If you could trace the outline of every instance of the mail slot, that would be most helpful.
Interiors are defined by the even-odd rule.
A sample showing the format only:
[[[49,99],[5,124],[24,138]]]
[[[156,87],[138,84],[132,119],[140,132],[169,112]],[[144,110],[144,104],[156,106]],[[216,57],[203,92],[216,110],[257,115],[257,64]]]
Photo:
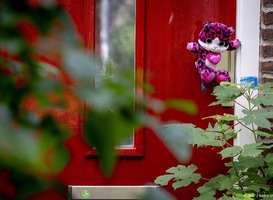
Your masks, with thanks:
[[[69,186],[69,200],[73,200],[96,199],[98,200],[105,199],[119,200],[124,199],[130,200],[133,199],[140,199],[140,196],[144,195],[148,190],[159,190],[159,186],[155,186],[151,185],[152,186]]]

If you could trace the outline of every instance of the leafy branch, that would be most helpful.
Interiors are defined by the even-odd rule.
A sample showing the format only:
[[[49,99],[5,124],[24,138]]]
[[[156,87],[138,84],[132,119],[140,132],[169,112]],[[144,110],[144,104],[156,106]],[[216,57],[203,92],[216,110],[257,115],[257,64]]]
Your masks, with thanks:
[[[259,130],[257,127],[259,127],[271,130],[271,124],[269,119],[273,119],[273,112],[266,109],[260,109],[264,106],[273,106],[273,83],[258,84],[255,88],[251,85],[254,83],[232,84],[234,83],[223,83],[215,87],[213,93],[216,97],[217,101],[209,106],[218,105],[224,105],[230,102],[234,102],[242,107],[244,116],[240,117],[228,114],[210,116],[202,119],[215,119],[215,125],[208,124],[208,129],[200,129],[191,124],[171,124],[165,127],[171,127],[178,131],[184,131],[188,136],[188,143],[203,148],[208,146],[217,147],[222,147],[220,152],[222,159],[229,158],[230,162],[225,164],[229,169],[228,174],[224,175],[220,174],[215,177],[210,179],[198,176],[199,180],[203,180],[207,181],[204,185],[198,188],[200,196],[193,199],[215,199],[214,195],[219,191],[224,191],[223,195],[221,199],[226,199],[230,196],[239,196],[243,194],[258,194],[263,193],[270,194],[273,186],[271,182],[273,175],[273,158],[272,153],[262,157],[262,153],[266,150],[273,148],[273,145],[266,145],[257,140],[258,136],[266,137],[270,138],[273,135]],[[255,143],[249,144],[242,146],[231,146],[227,140],[236,138],[238,134],[242,134],[241,129],[235,132],[234,127],[240,125],[254,135]],[[161,179],[165,180],[164,185],[172,180],[176,181],[176,179],[164,179],[171,176],[169,174],[161,176],[157,180]],[[247,105],[241,104],[239,98],[243,97],[247,100]],[[193,171],[187,176],[191,177],[196,172]],[[181,177],[185,178],[183,171]],[[161,184],[160,181],[156,181],[157,184]],[[185,187],[182,183],[181,187]],[[187,183],[192,183],[192,180]],[[197,170],[197,167],[193,169]]]

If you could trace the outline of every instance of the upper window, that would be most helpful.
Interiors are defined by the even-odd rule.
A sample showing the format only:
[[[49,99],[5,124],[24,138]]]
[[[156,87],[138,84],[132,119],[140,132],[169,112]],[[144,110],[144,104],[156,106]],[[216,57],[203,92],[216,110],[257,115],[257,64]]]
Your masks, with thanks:
[[[96,40],[95,50],[101,55],[103,63],[111,62],[117,67],[130,68],[134,69],[135,57],[135,5],[135,0],[96,0],[96,27],[95,42]]]

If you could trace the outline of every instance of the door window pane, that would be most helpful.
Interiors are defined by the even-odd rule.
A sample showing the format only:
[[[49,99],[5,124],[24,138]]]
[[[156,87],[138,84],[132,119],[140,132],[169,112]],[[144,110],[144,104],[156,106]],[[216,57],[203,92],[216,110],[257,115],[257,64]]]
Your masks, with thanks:
[[[102,64],[105,69],[106,63],[111,63],[114,67],[119,68],[126,68],[134,70],[135,66],[135,0],[96,0],[96,16],[95,49],[96,53],[101,56]],[[121,144],[122,147],[127,147],[134,146],[134,137],[133,135]]]

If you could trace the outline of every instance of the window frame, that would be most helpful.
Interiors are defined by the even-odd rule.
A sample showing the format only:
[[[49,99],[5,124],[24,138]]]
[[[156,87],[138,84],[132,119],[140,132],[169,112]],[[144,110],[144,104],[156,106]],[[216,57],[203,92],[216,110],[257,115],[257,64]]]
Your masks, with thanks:
[[[135,39],[135,80],[137,80],[139,85],[145,83],[145,76],[143,72],[145,72],[145,49],[144,51],[145,43],[145,0],[136,0],[136,16]],[[84,23],[85,23],[85,47],[87,52],[94,52],[95,48],[95,28],[96,4],[96,0],[85,0],[85,7],[86,7]],[[140,130],[134,132],[134,145],[132,146],[121,147],[117,147],[118,155],[120,157],[144,157],[144,142],[145,128],[141,128]],[[98,155],[95,150],[91,148],[85,155],[86,158],[96,157]],[[139,89],[135,89],[135,93],[137,92],[144,99],[144,90],[139,91]]]

